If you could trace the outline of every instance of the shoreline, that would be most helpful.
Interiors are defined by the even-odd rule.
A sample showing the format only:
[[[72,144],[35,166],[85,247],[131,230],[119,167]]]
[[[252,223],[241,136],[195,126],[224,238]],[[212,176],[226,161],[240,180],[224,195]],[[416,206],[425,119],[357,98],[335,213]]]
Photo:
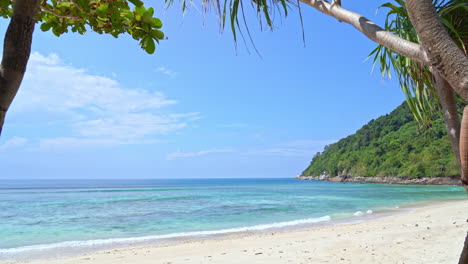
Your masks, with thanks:
[[[385,256],[392,255],[386,253],[385,247],[377,246],[387,235],[402,240],[395,245],[406,244],[402,242],[416,239],[422,243],[420,248],[414,249],[421,254],[419,261],[405,263],[423,263],[425,254],[431,250],[440,249],[432,246],[425,249],[423,244],[438,242],[439,246],[448,247],[454,256],[446,260],[429,263],[455,263],[461,250],[467,227],[465,213],[468,209],[468,200],[442,201],[431,204],[426,203],[413,206],[409,205],[406,210],[389,214],[377,214],[370,219],[354,219],[350,222],[336,223],[320,226],[303,226],[303,228],[255,232],[250,231],[226,234],[218,236],[183,238],[175,241],[132,245],[119,248],[100,250],[95,252],[68,257],[48,259],[38,259],[30,261],[0,261],[1,264],[8,263],[54,264],[71,263],[218,263],[241,263],[234,261],[238,258],[248,257],[245,261],[259,260],[254,263],[304,263],[309,257],[308,263],[326,263],[325,259],[333,259],[337,252],[343,254],[335,261],[352,260],[344,263],[353,263],[357,261],[365,263],[377,263],[370,261],[376,256],[375,260],[382,259],[381,252]],[[322,256],[327,258],[313,258],[316,254],[311,253],[318,248],[323,248]],[[369,258],[363,258],[357,253],[357,249],[367,251]],[[343,238],[348,245],[344,249],[339,251],[334,249],[344,243]],[[297,254],[298,247],[308,248]],[[430,237],[440,237],[435,241],[428,240]],[[418,256],[413,252],[406,252],[412,256]],[[395,261],[378,263],[401,263]],[[357,255],[348,255],[354,251]],[[360,237],[365,234],[367,239]],[[400,237],[394,234],[400,232]],[[394,243],[386,247],[392,247]]]
[[[440,185],[461,186],[460,176],[440,177],[384,177],[370,176],[366,177],[362,176],[342,175],[334,176],[325,175],[315,176],[309,176],[299,175],[294,178],[301,180],[323,181],[334,182],[339,182],[362,183],[392,184],[407,185]]]

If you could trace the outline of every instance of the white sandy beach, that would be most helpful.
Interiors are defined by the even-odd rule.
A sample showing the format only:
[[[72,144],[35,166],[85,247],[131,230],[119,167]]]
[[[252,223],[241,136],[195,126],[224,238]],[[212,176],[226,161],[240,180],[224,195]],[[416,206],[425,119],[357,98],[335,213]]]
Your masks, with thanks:
[[[263,233],[239,234],[216,238],[191,240],[166,244],[148,245],[112,250],[106,250],[80,256],[60,259],[38,260],[27,262],[3,262],[7,263],[62,264],[85,264],[93,263],[108,264],[133,263],[138,264],[175,263],[269,263],[358,263],[362,264],[389,263],[452,263],[458,263],[458,259],[468,227],[468,200],[443,203],[416,209],[412,212],[378,219],[374,219],[358,223],[343,224],[299,230]]]

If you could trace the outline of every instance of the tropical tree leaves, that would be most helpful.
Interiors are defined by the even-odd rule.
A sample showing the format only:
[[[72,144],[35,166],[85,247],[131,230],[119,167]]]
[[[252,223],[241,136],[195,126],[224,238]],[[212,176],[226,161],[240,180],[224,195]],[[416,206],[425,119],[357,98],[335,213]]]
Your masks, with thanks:
[[[128,34],[138,41],[142,48],[149,53],[154,53],[156,47],[154,42],[164,39],[164,33],[161,31],[162,23],[160,19],[155,17],[153,8],[146,8],[140,0],[43,0],[40,6],[41,10],[38,14],[37,21],[42,22],[40,29],[43,31],[51,31],[54,35],[59,36],[65,33],[72,32],[83,34],[90,30],[100,34],[110,34],[116,38],[122,34]],[[0,0],[0,16],[7,18],[12,17],[12,8],[14,4],[14,0]]]
[[[402,56],[383,46],[379,45],[370,53],[369,57],[373,57],[373,66],[379,64],[382,75],[391,77],[392,71],[394,72],[406,97],[409,107],[418,123],[423,127],[430,127],[433,115],[438,109],[438,100],[434,85],[434,80],[430,69],[421,63]],[[433,0],[434,5],[442,21],[452,38],[462,50],[466,53],[468,30],[466,20],[466,15],[468,7],[468,2],[461,0]],[[403,0],[395,0],[384,4],[379,8],[386,8],[387,14],[384,29],[411,42],[420,43],[419,39],[411,23]]]
[[[227,26],[230,28],[235,42],[237,41],[239,34],[244,40],[243,29],[247,32],[248,37],[255,49],[249,29],[245,13],[248,11],[243,7],[246,3],[251,6],[256,14],[261,27],[265,24],[270,30],[274,29],[274,17],[277,13],[279,17],[286,17],[288,14],[288,10],[292,7],[298,7],[299,3],[297,0],[253,0],[249,1],[235,0],[200,0],[204,15],[210,11],[214,11],[214,12],[218,18],[221,32]],[[193,4],[193,0],[180,0],[180,4],[183,12],[186,12],[189,6]],[[174,4],[174,0],[165,0],[165,2],[168,7]]]

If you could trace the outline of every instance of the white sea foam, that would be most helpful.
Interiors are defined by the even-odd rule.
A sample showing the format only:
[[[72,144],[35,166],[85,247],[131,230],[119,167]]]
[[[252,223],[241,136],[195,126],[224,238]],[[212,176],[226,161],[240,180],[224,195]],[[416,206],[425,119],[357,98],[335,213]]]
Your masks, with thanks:
[[[89,247],[102,246],[116,244],[126,244],[167,239],[186,237],[191,237],[215,235],[252,231],[257,231],[275,228],[280,228],[304,224],[309,224],[322,222],[331,220],[331,216],[322,216],[324,217],[302,219],[298,220],[250,226],[235,228],[224,229],[208,231],[184,232],[168,234],[166,235],[157,235],[137,237],[123,238],[100,239],[80,241],[68,241],[57,243],[35,245],[18,247],[14,248],[0,249],[0,256],[5,255],[13,255],[19,253],[49,250],[72,247]]]
[[[357,211],[352,215],[356,216],[360,216],[365,214],[364,213],[363,211]],[[373,210],[367,210],[365,213],[368,214],[372,214],[373,212]]]

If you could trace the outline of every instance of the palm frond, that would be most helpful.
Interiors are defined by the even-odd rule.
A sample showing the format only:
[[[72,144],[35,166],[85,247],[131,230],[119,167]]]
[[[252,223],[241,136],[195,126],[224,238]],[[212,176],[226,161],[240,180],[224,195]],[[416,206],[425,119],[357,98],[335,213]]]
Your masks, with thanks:
[[[435,89],[433,77],[429,68],[418,62],[402,56],[379,44],[368,56],[373,58],[373,69],[378,62],[382,76],[391,76],[392,71],[397,76],[401,88],[406,98],[408,105],[412,112],[415,118],[422,127],[429,127],[434,113],[438,110],[438,99]],[[441,20],[454,40],[462,50],[466,51],[468,29],[465,16],[468,4],[465,0],[433,0],[433,3],[440,16]],[[405,39],[416,43],[420,43],[419,39],[411,23],[403,0],[396,0],[383,4],[378,8],[386,8],[387,14],[384,29]]]
[[[258,51],[255,46],[249,28],[250,23],[247,21],[245,13],[248,12],[244,7],[242,0],[201,0],[202,9],[204,14],[206,14],[211,11],[215,13],[218,18],[221,31],[224,31],[227,23],[228,23],[235,42],[239,39],[239,35],[242,35],[242,31],[246,31],[249,39],[255,50],[258,54]],[[279,13],[277,17],[287,17],[290,10],[294,8],[298,10],[300,18],[303,37],[304,43],[305,41],[301,10],[297,1],[298,0],[251,0],[250,2],[254,12],[257,14],[257,21],[261,28],[265,23],[271,31],[274,29],[274,18],[277,11]],[[193,0],[180,0],[180,5],[184,14],[186,12],[190,5],[194,5]],[[164,0],[167,7],[174,5],[174,0]],[[243,23],[239,23],[239,19],[243,21]],[[229,18],[229,22],[227,22],[227,18]]]

